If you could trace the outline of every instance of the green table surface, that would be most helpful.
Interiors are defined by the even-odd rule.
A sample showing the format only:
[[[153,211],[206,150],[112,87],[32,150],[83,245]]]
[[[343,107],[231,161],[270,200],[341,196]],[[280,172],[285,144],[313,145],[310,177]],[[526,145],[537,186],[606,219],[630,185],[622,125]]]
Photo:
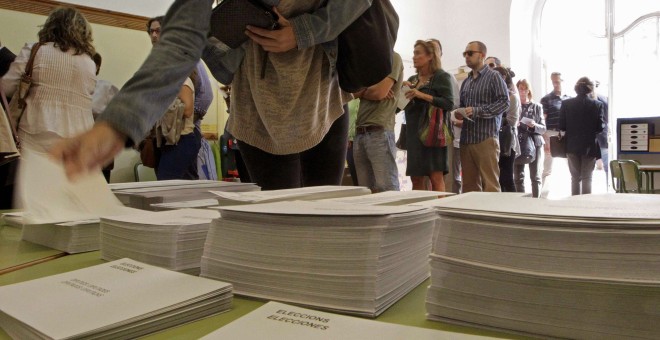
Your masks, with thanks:
[[[497,338],[518,339],[524,339],[524,337],[510,334],[439,322],[427,321],[425,315],[425,306],[424,302],[427,288],[429,281],[427,280],[412,291],[382,314],[375,320],[385,322],[469,334],[473,334]],[[196,339],[205,335],[256,309],[264,304],[264,301],[234,296],[232,309],[228,312],[145,336],[144,339]],[[0,276],[0,286],[34,279],[100,264],[104,262],[100,257],[100,251],[91,252],[65,256],[7,273]],[[0,340],[9,339],[8,335],[0,328]]]
[[[21,240],[21,229],[19,228],[0,225],[0,274],[6,272],[16,270],[42,261],[52,259],[65,254],[61,251]]]

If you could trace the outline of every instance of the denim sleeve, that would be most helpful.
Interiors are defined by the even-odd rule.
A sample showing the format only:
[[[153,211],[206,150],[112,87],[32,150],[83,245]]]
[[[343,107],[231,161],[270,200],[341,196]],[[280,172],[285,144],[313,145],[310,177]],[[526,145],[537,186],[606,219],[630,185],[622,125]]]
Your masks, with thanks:
[[[196,66],[204,48],[209,27],[211,8],[213,0],[175,0],[169,9],[165,17],[160,41],[156,44],[143,64],[108,105],[98,121],[104,121],[128,137],[127,146],[140,142],[157,120],[161,117],[177,95],[184,81]]]
[[[373,0],[352,0],[348,1],[336,0],[328,0],[326,6],[317,9],[312,13],[306,13],[289,20],[294,31],[299,49],[303,49],[333,40],[347,27],[365,11],[370,7]]]

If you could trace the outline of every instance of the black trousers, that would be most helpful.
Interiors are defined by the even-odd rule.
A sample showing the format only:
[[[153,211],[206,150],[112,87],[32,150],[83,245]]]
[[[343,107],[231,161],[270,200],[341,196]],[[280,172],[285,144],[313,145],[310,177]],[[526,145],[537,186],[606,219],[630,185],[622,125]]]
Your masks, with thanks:
[[[264,151],[239,140],[238,145],[251,180],[265,190],[271,190],[324,185],[340,185],[345,166],[349,119],[348,114],[344,114],[334,122],[329,131],[320,143],[312,148],[300,153],[281,155],[275,155]]]
[[[499,181],[502,192],[515,192],[516,190],[514,179],[514,162],[516,157],[516,153],[512,150],[511,151],[510,156],[506,156],[500,153],[499,162],[500,174]]]

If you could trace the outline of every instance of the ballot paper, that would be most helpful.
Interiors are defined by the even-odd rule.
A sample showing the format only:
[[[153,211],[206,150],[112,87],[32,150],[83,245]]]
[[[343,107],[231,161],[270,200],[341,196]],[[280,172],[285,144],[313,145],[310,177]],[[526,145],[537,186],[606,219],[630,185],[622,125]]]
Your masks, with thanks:
[[[530,123],[534,123],[536,122],[532,119],[527,117],[522,117],[520,121],[522,124],[527,125],[532,124]]]
[[[553,200],[522,197],[514,194],[473,192],[439,200],[417,203],[421,206],[435,206],[440,216],[436,221],[433,252],[431,256],[431,284],[427,294],[426,305],[427,319],[526,333],[543,338],[615,339],[655,339],[660,332],[660,267],[660,214],[657,208],[660,204],[660,196],[627,194],[585,195]]]
[[[25,212],[25,222],[32,224],[52,223],[84,220],[97,218],[101,216],[119,214],[125,211],[124,207],[111,192],[101,172],[91,172],[73,181],[69,180],[66,176],[63,166],[51,160],[44,154],[24,149],[18,175],[18,189],[20,204]]]
[[[99,338],[130,339],[229,310],[232,297],[230,284],[175,272],[127,259],[115,261],[64,273],[0,287],[0,325],[13,339],[80,339]]]
[[[236,294],[257,298],[294,303],[345,313],[374,317],[380,314],[427,278],[429,274],[428,259],[437,214],[433,210],[420,207],[353,204],[323,201],[285,201],[278,202],[220,207],[221,218],[213,220],[207,236],[201,263],[201,276],[232,283]]]
[[[320,201],[337,202],[354,204],[375,205],[403,205],[437,199],[440,197],[451,196],[455,195],[455,193],[423,190],[411,190],[409,191],[388,191],[376,193],[370,195],[366,195],[325,199]]]
[[[263,191],[239,192],[210,191],[217,196],[218,204],[222,206],[262,203],[297,200],[304,200],[302,201],[342,197],[358,196],[371,194],[371,192],[367,187],[349,186],[336,186],[329,185],[325,186],[317,186],[298,188]]]
[[[346,340],[362,340],[367,339],[390,340],[412,339],[419,340],[434,340],[451,339],[455,340],[482,339],[487,339],[487,337],[414,327],[381,322],[317,311],[275,302],[269,302],[261,307],[200,339],[203,340],[239,339],[244,340],[260,340],[264,339],[275,340],[339,339]]]
[[[404,110],[404,109],[408,104],[410,101],[410,99],[406,98],[406,93],[410,91],[411,90],[410,86],[406,85],[403,85],[398,95],[397,100],[397,106],[400,110]]]

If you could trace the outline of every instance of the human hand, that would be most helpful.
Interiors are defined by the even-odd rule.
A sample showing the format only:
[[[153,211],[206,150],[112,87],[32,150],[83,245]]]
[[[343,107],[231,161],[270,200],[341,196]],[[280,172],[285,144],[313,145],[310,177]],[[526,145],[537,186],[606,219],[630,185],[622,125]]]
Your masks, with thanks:
[[[407,86],[412,88],[413,87],[411,82],[409,81],[403,81],[402,86]]]
[[[423,94],[423,93],[416,89],[411,89],[405,93],[406,98],[410,100],[417,98],[421,98]]]
[[[263,47],[265,51],[272,52],[285,52],[295,48],[297,48],[297,41],[292,27],[289,21],[280,14],[276,7],[273,7],[274,12],[279,16],[278,22],[279,28],[274,30],[270,30],[248,25],[245,34],[255,42]]]
[[[69,180],[74,180],[88,172],[98,169],[108,164],[113,160],[114,156],[122,150],[125,144],[126,136],[116,130],[108,124],[104,122],[100,122],[94,125],[92,129],[82,134],[75,137],[62,140],[49,150],[49,157],[55,161],[63,164],[66,173]]]

